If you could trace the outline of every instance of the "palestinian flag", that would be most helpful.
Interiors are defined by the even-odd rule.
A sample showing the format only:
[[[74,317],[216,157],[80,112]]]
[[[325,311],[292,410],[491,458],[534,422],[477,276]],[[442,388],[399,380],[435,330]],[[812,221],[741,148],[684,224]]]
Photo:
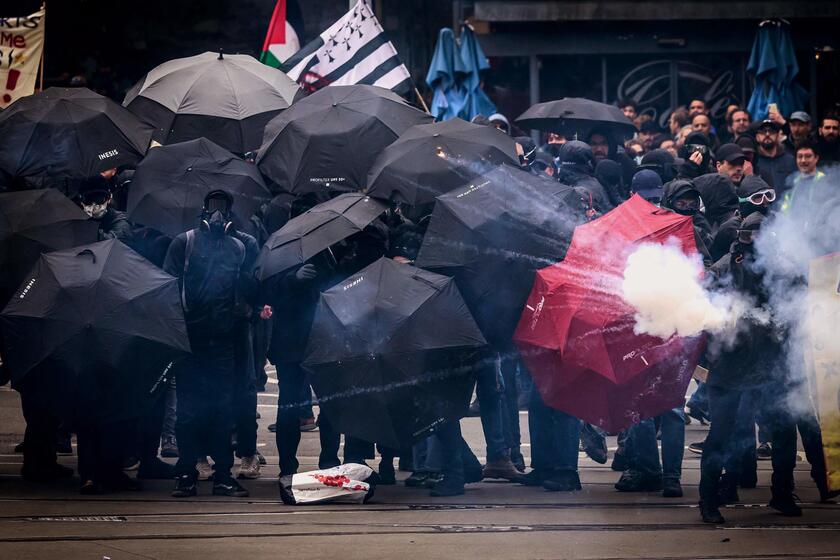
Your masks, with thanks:
[[[286,19],[286,0],[277,0],[272,16],[260,58],[260,62],[272,67],[279,68],[283,62],[297,52],[300,48],[299,40],[294,29]]]

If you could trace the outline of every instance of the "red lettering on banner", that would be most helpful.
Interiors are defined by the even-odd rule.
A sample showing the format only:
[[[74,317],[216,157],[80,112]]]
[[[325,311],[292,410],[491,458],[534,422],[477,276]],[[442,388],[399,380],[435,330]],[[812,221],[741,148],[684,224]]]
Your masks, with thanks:
[[[26,48],[26,40],[25,36],[21,35],[17,35],[7,32],[0,32],[0,46],[6,46],[14,48]]]

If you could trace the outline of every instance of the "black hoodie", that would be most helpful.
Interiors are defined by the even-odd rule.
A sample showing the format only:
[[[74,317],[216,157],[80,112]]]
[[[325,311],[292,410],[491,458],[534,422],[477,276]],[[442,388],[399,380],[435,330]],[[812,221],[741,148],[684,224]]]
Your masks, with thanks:
[[[593,207],[600,213],[604,213],[612,209],[607,192],[594,176],[594,158],[591,147],[586,143],[578,141],[569,141],[561,146],[558,157],[558,169],[557,180],[569,186],[585,188],[593,198]]]

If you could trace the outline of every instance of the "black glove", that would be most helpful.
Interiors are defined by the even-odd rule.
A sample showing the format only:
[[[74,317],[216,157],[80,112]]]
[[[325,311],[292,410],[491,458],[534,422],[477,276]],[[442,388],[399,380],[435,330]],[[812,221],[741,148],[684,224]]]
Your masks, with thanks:
[[[300,282],[307,282],[312,280],[316,278],[318,274],[316,267],[312,264],[305,264],[296,271],[295,275],[295,279]]]

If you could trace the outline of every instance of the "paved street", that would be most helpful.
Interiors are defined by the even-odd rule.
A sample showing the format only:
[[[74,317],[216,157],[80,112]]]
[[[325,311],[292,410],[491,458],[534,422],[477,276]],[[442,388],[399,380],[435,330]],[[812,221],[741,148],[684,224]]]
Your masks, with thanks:
[[[210,496],[210,483],[201,484],[198,497],[179,501],[170,497],[171,483],[164,481],[149,483],[144,492],[92,497],[78,496],[76,479],[52,486],[25,484],[18,475],[22,456],[12,453],[24,430],[16,392],[0,387],[0,555],[1,559],[127,559],[334,558],[542,558],[618,559],[631,558],[840,558],[840,506],[815,504],[817,494],[804,461],[798,464],[797,483],[805,514],[801,519],[785,519],[765,506],[769,496],[769,462],[760,462],[759,488],[740,492],[743,504],[722,510],[730,523],[724,528],[702,525],[696,508],[699,456],[687,452],[684,467],[685,498],[665,499],[658,494],[621,494],[611,487],[619,475],[581,455],[582,493],[560,494],[493,481],[469,485],[464,496],[440,500],[401,485],[379,488],[373,501],[366,506],[284,506],[276,490],[277,458],[272,435],[266,429],[276,409],[276,384],[259,397],[260,422],[259,447],[269,461],[261,480],[244,482],[251,492],[249,499],[220,499]],[[302,469],[314,468],[318,446],[317,432],[304,433]],[[465,436],[483,461],[483,440],[478,419],[464,420]],[[688,427],[687,442],[703,439],[703,429],[695,423]],[[524,441],[527,442],[527,415],[521,412]],[[60,457],[62,464],[74,465],[75,457]],[[523,449],[527,460],[531,451],[526,443]],[[610,437],[610,449],[614,451],[615,439]]]

